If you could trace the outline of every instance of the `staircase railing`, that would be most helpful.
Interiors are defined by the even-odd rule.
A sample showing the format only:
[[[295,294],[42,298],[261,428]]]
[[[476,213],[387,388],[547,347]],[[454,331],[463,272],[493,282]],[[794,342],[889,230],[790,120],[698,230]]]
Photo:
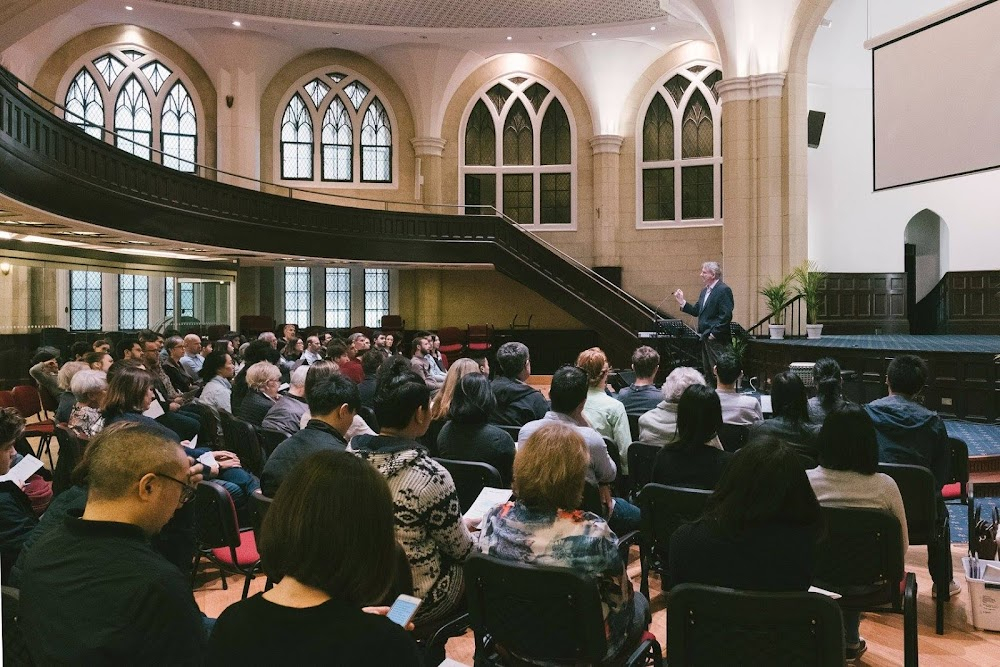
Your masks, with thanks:
[[[785,337],[801,337],[806,335],[805,324],[805,307],[804,296],[800,294],[791,298],[779,309],[768,314],[753,326],[748,332],[751,337],[764,337],[769,336],[769,324],[777,324],[777,319],[781,319],[785,327]]]

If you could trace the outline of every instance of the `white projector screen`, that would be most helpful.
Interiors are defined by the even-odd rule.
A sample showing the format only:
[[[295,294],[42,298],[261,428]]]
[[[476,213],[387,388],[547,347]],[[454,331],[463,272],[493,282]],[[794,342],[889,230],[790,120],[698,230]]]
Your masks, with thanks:
[[[893,34],[867,43],[873,49],[874,187],[876,191],[1000,167],[1000,1],[984,2],[964,2],[952,9],[952,13],[931,17],[918,27],[908,26]]]

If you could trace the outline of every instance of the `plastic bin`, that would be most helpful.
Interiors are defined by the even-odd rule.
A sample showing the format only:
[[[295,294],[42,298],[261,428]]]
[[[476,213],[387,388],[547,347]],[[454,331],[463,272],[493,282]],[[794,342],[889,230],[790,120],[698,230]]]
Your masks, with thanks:
[[[973,578],[970,573],[971,561],[970,557],[963,557],[963,564],[970,597],[969,610],[970,621],[975,628],[981,630],[1000,631],[1000,561],[979,560],[980,578]]]
[[[810,387],[814,386],[814,376],[815,362],[793,362],[789,364],[789,370],[800,378],[806,387]]]

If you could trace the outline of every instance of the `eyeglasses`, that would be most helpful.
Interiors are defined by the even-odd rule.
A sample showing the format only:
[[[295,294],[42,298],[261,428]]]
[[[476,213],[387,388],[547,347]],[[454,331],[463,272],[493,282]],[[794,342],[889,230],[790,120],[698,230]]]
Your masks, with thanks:
[[[182,481],[165,474],[159,473],[152,473],[157,477],[167,479],[179,484],[183,487],[179,501],[181,504],[185,504],[193,499],[196,494],[196,488]]]

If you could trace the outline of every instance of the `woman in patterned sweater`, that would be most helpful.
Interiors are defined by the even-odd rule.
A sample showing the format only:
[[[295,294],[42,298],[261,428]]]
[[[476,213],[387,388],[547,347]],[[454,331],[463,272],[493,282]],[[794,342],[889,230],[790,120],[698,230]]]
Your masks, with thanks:
[[[475,545],[462,515],[454,483],[450,475],[417,441],[426,431],[430,423],[430,390],[421,378],[411,370],[397,367],[382,368],[377,385],[374,407],[381,429],[379,436],[356,436],[351,443],[351,451],[370,462],[387,479],[394,502],[396,539],[405,551],[410,564],[415,595],[423,600],[414,621],[419,626],[443,619],[461,603],[464,593],[462,564]]]

